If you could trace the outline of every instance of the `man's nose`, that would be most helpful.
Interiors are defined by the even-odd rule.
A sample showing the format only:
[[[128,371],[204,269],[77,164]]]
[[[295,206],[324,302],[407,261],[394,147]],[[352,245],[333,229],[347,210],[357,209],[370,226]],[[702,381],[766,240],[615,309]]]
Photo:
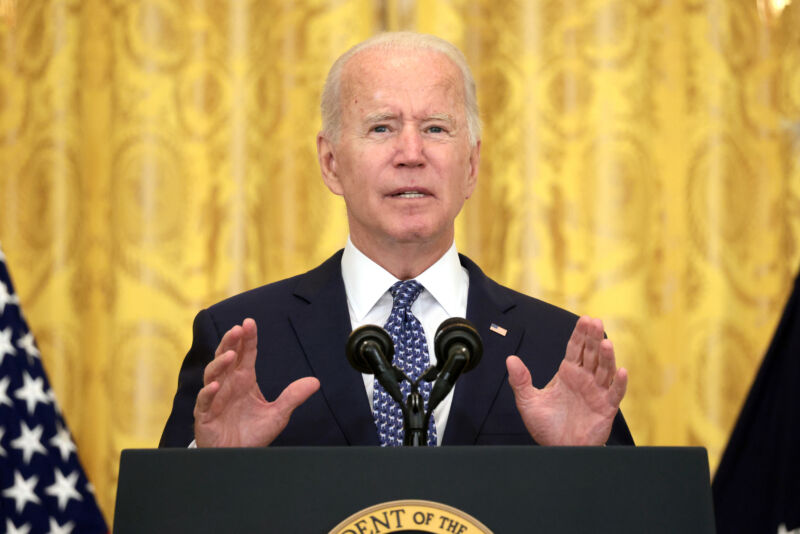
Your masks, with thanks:
[[[421,134],[416,127],[408,125],[403,128],[398,138],[398,145],[395,156],[395,165],[400,166],[416,167],[424,165],[424,153],[423,140]]]

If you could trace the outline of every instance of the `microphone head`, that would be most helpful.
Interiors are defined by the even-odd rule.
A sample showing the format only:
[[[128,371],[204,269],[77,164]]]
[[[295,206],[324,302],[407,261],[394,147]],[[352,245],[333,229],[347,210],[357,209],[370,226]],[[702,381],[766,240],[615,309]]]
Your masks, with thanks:
[[[463,371],[469,371],[477,366],[482,356],[483,348],[481,338],[477,330],[471,322],[464,318],[452,317],[441,323],[434,337],[434,346],[437,359],[437,369],[441,371],[452,349],[459,344],[463,345],[466,349],[469,360]]]
[[[364,325],[352,331],[346,345],[346,355],[351,366],[360,372],[368,374],[372,374],[373,370],[368,364],[362,351],[365,343],[371,342],[375,343],[380,351],[390,364],[394,354],[394,345],[388,333],[382,328],[376,325]]]

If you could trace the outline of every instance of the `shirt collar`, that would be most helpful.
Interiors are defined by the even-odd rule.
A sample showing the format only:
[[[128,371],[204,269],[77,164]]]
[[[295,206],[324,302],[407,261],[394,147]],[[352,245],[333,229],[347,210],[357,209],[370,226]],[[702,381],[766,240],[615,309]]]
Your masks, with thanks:
[[[342,258],[342,275],[348,300],[357,320],[362,320],[378,301],[398,279],[359,251],[348,237]],[[415,278],[451,316],[458,315],[458,303],[462,301],[462,293],[467,289],[462,279],[465,275],[454,242],[443,256],[421,274]]]

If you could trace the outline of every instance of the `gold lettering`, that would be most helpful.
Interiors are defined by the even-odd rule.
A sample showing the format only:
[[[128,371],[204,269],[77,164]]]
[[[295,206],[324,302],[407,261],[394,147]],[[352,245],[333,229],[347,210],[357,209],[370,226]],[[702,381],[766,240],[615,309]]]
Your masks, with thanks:
[[[401,508],[393,510],[390,510],[389,513],[395,515],[396,524],[395,528],[402,528],[401,515],[405,514],[406,510]]]
[[[454,534],[462,534],[466,532],[467,526],[460,523],[460,522],[443,515],[440,515],[441,522],[439,528],[445,530]]]
[[[390,527],[390,522],[387,511],[384,511],[382,520],[375,516],[369,516],[372,521],[372,525],[375,534],[381,532],[380,527],[384,527],[388,530]]]

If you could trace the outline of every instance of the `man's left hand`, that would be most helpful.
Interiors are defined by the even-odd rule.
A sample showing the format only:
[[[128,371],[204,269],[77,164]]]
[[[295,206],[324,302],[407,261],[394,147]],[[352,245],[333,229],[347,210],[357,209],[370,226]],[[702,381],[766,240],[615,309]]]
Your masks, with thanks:
[[[543,389],[533,388],[530,372],[518,356],[508,356],[507,363],[509,383],[514,393],[517,407],[527,429],[536,442],[542,445],[603,445],[608,440],[613,421],[626,390],[627,382],[627,371],[623,368],[617,369],[612,342],[605,339],[602,321],[584,316],[579,319],[568,343],[565,356],[556,374]]]

